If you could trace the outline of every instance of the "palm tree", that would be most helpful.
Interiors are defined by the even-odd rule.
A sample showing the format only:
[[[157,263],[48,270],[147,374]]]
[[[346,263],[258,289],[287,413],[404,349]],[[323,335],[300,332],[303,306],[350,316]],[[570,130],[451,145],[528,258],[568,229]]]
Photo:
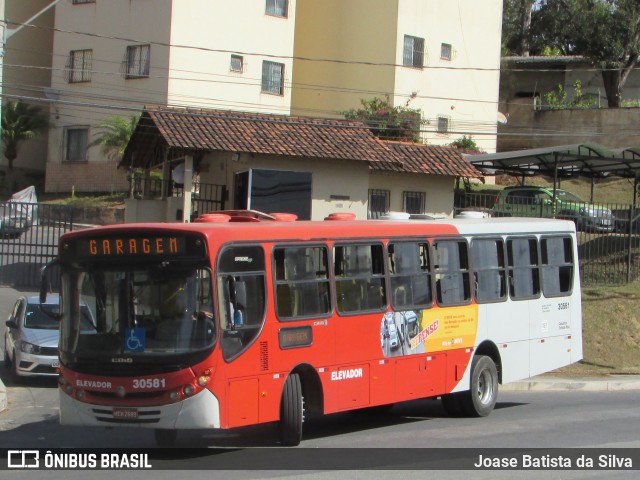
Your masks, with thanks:
[[[139,116],[133,114],[129,119],[118,116],[113,116],[106,118],[103,122],[98,125],[98,132],[89,146],[100,146],[103,153],[108,157],[114,159],[121,159],[137,124]]]
[[[8,171],[11,176],[13,169],[13,163],[18,155],[18,146],[20,142],[30,139],[47,130],[49,125],[47,116],[40,107],[27,104],[19,100],[5,102],[2,108],[1,129],[2,151],[8,162]]]

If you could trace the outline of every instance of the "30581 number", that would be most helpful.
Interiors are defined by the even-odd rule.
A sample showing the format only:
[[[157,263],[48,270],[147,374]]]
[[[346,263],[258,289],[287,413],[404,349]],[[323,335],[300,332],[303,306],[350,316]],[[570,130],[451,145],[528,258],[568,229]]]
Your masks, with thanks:
[[[149,389],[166,388],[166,380],[163,378],[137,378],[133,379],[132,386],[135,389]]]

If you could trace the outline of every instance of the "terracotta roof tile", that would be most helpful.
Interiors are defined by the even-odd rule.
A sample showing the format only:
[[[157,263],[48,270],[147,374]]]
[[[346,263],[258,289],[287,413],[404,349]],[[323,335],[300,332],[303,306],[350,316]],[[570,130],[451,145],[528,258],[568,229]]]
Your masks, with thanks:
[[[385,141],[386,146],[395,152],[403,164],[400,168],[397,163],[377,164],[371,166],[373,170],[393,171],[407,173],[419,173],[423,174],[478,178],[482,176],[481,172],[468,162],[456,148],[447,146],[436,146],[405,142]]]
[[[226,151],[230,152],[281,155],[296,157],[358,161],[367,161],[373,170],[406,173],[476,177],[480,176],[479,171],[469,164],[455,148],[428,146],[422,144],[382,141],[373,135],[367,126],[360,122],[332,119],[325,119],[232,111],[159,107],[146,107],[141,117],[120,165],[148,166],[159,159],[152,157],[157,154],[159,145],[178,152]]]

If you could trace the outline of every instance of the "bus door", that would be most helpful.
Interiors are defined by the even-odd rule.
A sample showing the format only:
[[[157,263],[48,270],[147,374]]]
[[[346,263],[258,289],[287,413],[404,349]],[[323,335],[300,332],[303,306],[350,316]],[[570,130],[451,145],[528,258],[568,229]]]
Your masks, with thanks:
[[[266,303],[265,258],[262,246],[243,246],[225,247],[219,257],[217,271],[217,283],[218,313],[221,335],[220,344],[224,361],[226,400],[222,405],[222,419],[226,418],[226,427],[232,427],[253,424],[259,422],[261,392],[260,375],[267,373],[270,344],[258,349],[256,343],[265,322]]]

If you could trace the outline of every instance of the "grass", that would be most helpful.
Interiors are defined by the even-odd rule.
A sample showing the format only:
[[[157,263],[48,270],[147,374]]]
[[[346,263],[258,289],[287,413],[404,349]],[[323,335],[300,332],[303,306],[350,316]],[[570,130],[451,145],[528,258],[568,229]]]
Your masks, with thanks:
[[[592,375],[621,374],[640,374],[640,312],[638,308],[640,304],[640,283],[637,282],[621,286],[601,287],[587,287],[583,289],[582,299],[583,321],[583,361],[556,371],[561,374]]]
[[[63,205],[79,207],[93,207],[116,208],[124,208],[124,201],[127,195],[123,193],[115,193],[113,194],[90,194],[59,195],[51,194],[39,196],[39,200],[43,203]]]

